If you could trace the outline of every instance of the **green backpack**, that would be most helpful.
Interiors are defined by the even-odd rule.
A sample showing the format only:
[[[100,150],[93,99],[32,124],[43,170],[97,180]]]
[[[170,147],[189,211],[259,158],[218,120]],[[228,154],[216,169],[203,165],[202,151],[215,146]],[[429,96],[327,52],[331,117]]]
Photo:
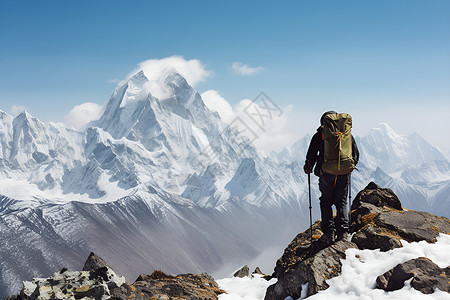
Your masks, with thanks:
[[[323,136],[322,136],[324,143],[324,161],[322,167],[323,172],[335,175],[341,175],[350,173],[355,169],[355,165],[352,154],[352,137],[351,133],[352,123],[352,119],[350,115],[346,113],[333,113],[325,116],[323,120]]]

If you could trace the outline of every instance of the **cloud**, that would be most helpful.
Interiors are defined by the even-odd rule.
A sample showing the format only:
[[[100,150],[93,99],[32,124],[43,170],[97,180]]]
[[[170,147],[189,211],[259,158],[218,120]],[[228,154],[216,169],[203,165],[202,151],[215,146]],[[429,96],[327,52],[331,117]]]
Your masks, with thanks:
[[[112,84],[116,84],[120,82],[120,80],[118,79],[110,79],[106,81],[107,83]]]
[[[247,65],[240,62],[233,62],[232,65],[232,69],[237,73],[241,75],[247,75],[245,76],[257,74],[258,73],[265,69],[264,68],[259,66],[257,67],[250,67]]]
[[[162,100],[170,97],[170,90],[164,82],[167,76],[175,72],[180,74],[185,78],[189,85],[194,86],[200,82],[205,81],[208,77],[212,75],[211,71],[207,70],[200,60],[196,59],[187,60],[180,56],[172,56],[160,59],[151,59],[139,63],[137,68],[130,73],[128,75],[126,79],[118,83],[120,87],[133,76],[142,70],[149,81],[146,87],[148,91],[154,96]]]
[[[249,100],[242,100],[239,105],[239,115],[242,116],[247,126],[251,127],[256,136],[253,143],[258,150],[262,150],[267,153],[273,151],[280,152],[284,147],[288,147],[302,137],[298,133],[298,120],[292,105],[281,107],[279,107],[279,111],[275,111],[269,112],[262,103],[256,103]],[[256,107],[259,109],[252,111],[247,109],[247,113],[243,114],[241,110],[249,107]]]
[[[269,100],[264,101],[258,98],[254,101],[247,99],[243,99],[233,106],[222,96],[215,90],[209,90],[201,94],[206,106],[210,109],[218,112],[221,118],[225,123],[230,124],[241,132],[253,141],[253,143],[257,149],[262,150],[268,153],[272,151],[280,151],[285,147],[291,146],[295,142],[302,137],[299,133],[298,125],[299,121],[297,114],[294,113],[293,106],[278,107],[275,101]]]
[[[143,70],[145,75],[150,81],[154,80],[165,79],[171,72],[176,72],[182,75],[187,81],[189,85],[194,86],[198,83],[206,80],[210,76],[212,75],[212,72],[207,70],[200,60],[196,59],[187,60],[180,56],[170,56],[170,57],[159,59],[152,59],[144,61],[138,64],[138,68],[136,69],[128,75],[127,79],[130,78],[141,70]]]
[[[233,108],[226,99],[221,96],[218,91],[214,90],[208,90],[200,94],[206,106],[210,109],[219,113],[219,115],[224,122],[228,123],[228,124],[232,122],[236,115],[236,114],[233,110]]]
[[[91,121],[99,119],[104,110],[104,107],[92,102],[87,102],[82,104],[81,104],[74,107],[64,119],[66,125],[70,127],[78,129],[86,125]]]
[[[25,106],[15,105],[13,105],[10,110],[12,115],[14,116],[18,115],[24,111],[26,110]]]

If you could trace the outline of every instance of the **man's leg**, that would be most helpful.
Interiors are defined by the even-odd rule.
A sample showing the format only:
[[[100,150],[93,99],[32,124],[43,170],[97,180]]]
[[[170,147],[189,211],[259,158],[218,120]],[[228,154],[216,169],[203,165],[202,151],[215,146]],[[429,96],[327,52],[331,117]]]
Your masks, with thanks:
[[[333,200],[333,186],[334,182],[333,181],[335,176],[325,173],[320,175],[319,180],[319,187],[321,194],[320,200],[321,218],[322,218],[321,225],[321,229],[324,234],[331,235],[331,237],[334,232],[334,226],[332,210]]]
[[[348,233],[349,226],[347,198],[348,194],[349,174],[345,175],[338,175],[337,177],[336,184],[333,191],[333,203],[336,207],[337,213],[335,220],[336,235],[341,238],[344,233]]]

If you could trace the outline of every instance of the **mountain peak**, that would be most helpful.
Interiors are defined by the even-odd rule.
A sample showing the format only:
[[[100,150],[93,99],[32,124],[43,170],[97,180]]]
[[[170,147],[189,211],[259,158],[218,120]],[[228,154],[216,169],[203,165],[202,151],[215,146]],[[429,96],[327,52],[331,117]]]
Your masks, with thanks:
[[[16,118],[24,118],[29,119],[27,118],[32,118],[32,116],[25,110],[21,112]]]
[[[183,84],[188,84],[186,79],[180,74],[177,72],[172,72],[165,78],[165,82],[168,84],[171,83],[175,83],[185,85]]]
[[[37,119],[35,118],[25,110],[15,117],[13,121],[16,127],[19,124],[23,124],[38,123],[42,123]]]
[[[392,139],[398,139],[402,137],[396,133],[387,123],[380,123],[375,127],[371,129],[371,131],[372,133],[379,132],[388,137]]]
[[[140,71],[131,77],[129,81],[134,81],[132,82],[143,84],[147,82],[149,82],[149,80],[146,75],[145,75],[143,70],[140,70]]]

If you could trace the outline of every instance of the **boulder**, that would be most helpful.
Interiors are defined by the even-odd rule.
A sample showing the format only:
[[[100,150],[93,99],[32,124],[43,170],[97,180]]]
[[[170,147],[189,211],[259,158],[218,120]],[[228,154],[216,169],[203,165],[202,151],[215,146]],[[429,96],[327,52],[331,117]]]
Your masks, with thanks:
[[[282,300],[289,296],[295,299],[312,295],[329,287],[325,280],[338,275],[341,271],[341,259],[345,259],[345,252],[348,248],[371,249],[380,249],[386,251],[402,246],[401,239],[409,242],[426,241],[433,244],[440,233],[450,234],[450,222],[447,218],[439,217],[427,213],[403,209],[399,200],[392,190],[382,188],[371,181],[366,188],[358,193],[352,205],[351,220],[351,229],[353,233],[351,242],[343,240],[336,242],[329,246],[325,246],[315,240],[321,236],[320,221],[315,222],[311,227],[296,236],[292,242],[286,247],[282,257],[278,260],[272,277],[277,278],[277,282],[269,287],[266,292],[265,300]],[[414,285],[418,286],[419,282],[424,282],[424,276],[414,280]],[[442,278],[448,275],[446,270],[441,270]],[[384,279],[380,278],[380,282],[389,282],[390,279]],[[402,280],[399,285],[404,286]]]
[[[91,252],[87,260],[86,261],[82,270],[85,271],[93,271],[100,268],[104,267],[109,268],[109,267],[103,259],[98,256],[93,252]]]
[[[250,276],[249,275],[249,271],[250,273],[248,265],[245,265],[234,273],[233,277],[237,277],[241,278]]]
[[[136,281],[132,285],[126,284],[111,292],[111,299],[150,299],[218,299],[218,295],[226,292],[220,289],[214,279],[209,275],[205,273],[201,275],[193,274],[181,274],[176,276],[168,275],[159,270],[150,275],[140,275]]]
[[[341,272],[341,259],[345,259],[345,249],[357,247],[356,245],[348,241],[342,240],[329,246],[325,246],[314,240],[311,246],[311,230],[310,229],[298,235],[289,245],[285,250],[283,256],[278,260],[273,277],[277,277],[278,281],[266,290],[265,300],[283,300],[289,296],[295,299],[305,296],[313,295],[319,291],[328,288],[326,280],[336,276]],[[312,228],[314,236],[320,236],[320,222],[316,222]]]
[[[93,253],[91,253],[84,266],[83,271],[72,271],[64,269],[48,278],[36,278],[29,282],[25,281],[24,286],[19,295],[11,296],[7,299],[33,300],[38,299],[42,300],[49,299],[93,299],[97,300],[106,299],[134,299],[138,300],[149,299],[218,299],[218,295],[225,292],[220,290],[216,282],[212,277],[205,273],[201,275],[189,274],[183,274],[175,276],[168,275],[159,270],[155,271],[150,275],[141,274],[133,284],[126,283],[125,278],[116,275],[112,269],[107,265],[105,261]]]
[[[379,187],[376,183],[370,182],[365,189],[359,192],[356,196],[352,204],[351,209],[355,209],[363,203],[369,203],[375,206],[380,207],[385,207],[398,210],[402,210],[401,202],[392,190],[388,188],[383,188]]]
[[[262,272],[259,267],[256,267],[254,271],[253,270],[252,275],[256,274],[264,276],[268,276]]]
[[[352,205],[351,222],[351,230],[356,233],[351,240],[361,249],[379,249],[386,251],[402,246],[400,240],[405,240],[409,242],[416,242],[424,240],[430,243],[436,242],[436,237],[441,233],[450,234],[450,221],[446,218],[437,216],[427,213],[408,210],[401,208],[401,204],[396,195],[389,189],[381,188],[374,183],[372,181],[365,189],[359,192]]]
[[[376,279],[377,288],[387,291],[392,291],[402,289],[406,281],[412,278],[411,283],[410,283],[413,288],[425,294],[429,294],[434,293],[436,289],[439,289],[450,293],[450,267],[443,269],[441,268],[429,259],[424,257],[410,260],[395,267],[382,275],[378,276],[377,281]]]

